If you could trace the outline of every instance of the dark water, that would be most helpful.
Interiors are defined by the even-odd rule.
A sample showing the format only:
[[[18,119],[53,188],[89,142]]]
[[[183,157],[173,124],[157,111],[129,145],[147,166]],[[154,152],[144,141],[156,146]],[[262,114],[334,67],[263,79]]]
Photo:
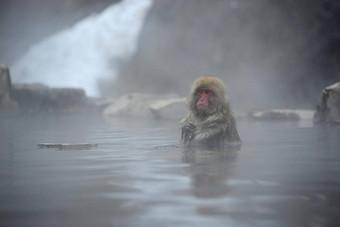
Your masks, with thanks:
[[[255,122],[239,121],[238,126],[243,142],[242,148],[238,150],[219,151],[196,149],[188,151],[176,147],[178,139],[178,122],[139,122],[128,120],[104,121],[94,117],[80,116],[42,116],[20,117],[1,117],[0,125],[0,226],[198,226],[336,226],[340,220],[340,126],[327,126],[313,127],[311,122],[290,123],[284,122]],[[63,143],[83,142],[100,144],[96,148],[85,150],[38,149],[36,144],[44,142]]]

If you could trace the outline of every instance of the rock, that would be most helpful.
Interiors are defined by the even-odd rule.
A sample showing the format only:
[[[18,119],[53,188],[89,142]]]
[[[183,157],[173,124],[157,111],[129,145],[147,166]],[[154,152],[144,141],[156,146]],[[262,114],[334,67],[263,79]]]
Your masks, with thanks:
[[[185,115],[186,108],[185,99],[172,95],[153,95],[139,94],[135,93],[133,94],[125,95],[112,102],[103,112],[104,116],[109,117],[130,117],[158,119],[163,119],[180,118]]]
[[[271,109],[273,110],[260,111],[248,113],[248,117],[254,120],[283,120],[288,121],[307,120],[312,120],[313,118],[313,112],[312,110],[292,109]]]
[[[50,107],[52,110],[56,110],[64,112],[76,112],[80,111],[85,108],[86,95],[84,90],[83,89],[73,88],[50,88],[48,98]]]
[[[318,105],[314,115],[314,122],[323,122],[340,123],[340,82],[331,85],[323,89],[321,93],[321,97]]]
[[[13,84],[13,95],[14,99],[18,102],[19,106],[21,112],[28,113],[30,113],[39,112],[43,110],[47,110],[49,105],[48,100],[49,87],[45,85],[41,84]]]
[[[18,103],[21,111],[24,113],[49,112],[50,113],[76,113],[96,110],[97,109],[93,101],[88,98],[87,97],[83,89],[75,88],[49,88],[48,86],[41,84],[13,84],[13,96]]]
[[[12,86],[9,71],[8,67],[2,64],[0,64],[0,111],[3,112],[8,112],[17,111],[18,109],[18,104],[13,100],[12,95]]]
[[[168,98],[170,99],[158,100],[156,101],[149,106],[150,109],[156,119],[172,119],[170,118],[178,119],[183,118],[187,110],[186,104],[185,102],[185,98]]]
[[[152,101],[152,100],[156,98],[147,95],[139,94],[128,94],[130,95],[125,95],[112,102],[108,107],[104,109],[104,116],[109,117],[146,117],[151,114],[148,108]]]

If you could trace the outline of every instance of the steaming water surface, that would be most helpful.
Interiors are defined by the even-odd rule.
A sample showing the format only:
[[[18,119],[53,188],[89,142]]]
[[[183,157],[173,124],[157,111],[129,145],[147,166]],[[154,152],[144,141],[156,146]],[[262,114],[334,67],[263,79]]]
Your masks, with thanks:
[[[288,123],[284,122],[257,122],[239,121],[238,126],[243,142],[241,150],[216,151],[199,149],[184,150],[175,146],[179,136],[177,121],[162,122],[119,120],[108,122],[92,116],[18,116],[14,117],[1,117],[0,122],[0,226],[176,226],[324,226],[335,225],[340,219],[340,126],[327,126],[313,127],[311,122]],[[42,142],[64,143],[83,142],[100,144],[96,148],[85,150],[38,149],[37,144]]]

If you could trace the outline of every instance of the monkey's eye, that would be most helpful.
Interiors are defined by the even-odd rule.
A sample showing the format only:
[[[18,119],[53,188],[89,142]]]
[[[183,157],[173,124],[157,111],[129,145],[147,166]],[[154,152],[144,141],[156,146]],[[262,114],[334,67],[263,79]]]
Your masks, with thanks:
[[[201,88],[197,90],[197,94],[203,95],[204,94],[209,95],[209,96],[213,94],[213,91],[211,89],[205,88]]]

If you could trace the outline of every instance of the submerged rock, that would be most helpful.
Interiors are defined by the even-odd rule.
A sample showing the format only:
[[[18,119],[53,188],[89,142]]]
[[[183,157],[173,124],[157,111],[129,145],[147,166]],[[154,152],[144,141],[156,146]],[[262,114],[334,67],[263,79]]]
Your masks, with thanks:
[[[57,148],[60,150],[77,150],[90,149],[98,146],[98,144],[84,143],[71,143],[73,144],[67,143],[39,143],[38,146],[38,148]]]
[[[6,65],[0,64],[0,110],[1,112],[16,111],[18,110],[18,105],[14,99],[13,101],[12,92],[12,86],[9,71],[8,67]]]
[[[116,100],[111,102],[105,109],[103,113],[105,117],[111,118],[114,117],[132,117],[158,119],[168,119],[181,118],[185,113],[186,109],[185,98],[180,98],[174,95],[155,95],[139,94],[135,93],[133,94],[125,95],[121,97]]]
[[[340,123],[340,82],[331,85],[323,89],[321,93],[321,97],[318,105],[314,115],[314,122],[323,122]]]
[[[294,109],[271,109],[273,110],[260,111],[248,113],[248,117],[255,120],[283,120],[288,121],[307,120],[312,120],[313,118],[313,112],[312,110]]]

